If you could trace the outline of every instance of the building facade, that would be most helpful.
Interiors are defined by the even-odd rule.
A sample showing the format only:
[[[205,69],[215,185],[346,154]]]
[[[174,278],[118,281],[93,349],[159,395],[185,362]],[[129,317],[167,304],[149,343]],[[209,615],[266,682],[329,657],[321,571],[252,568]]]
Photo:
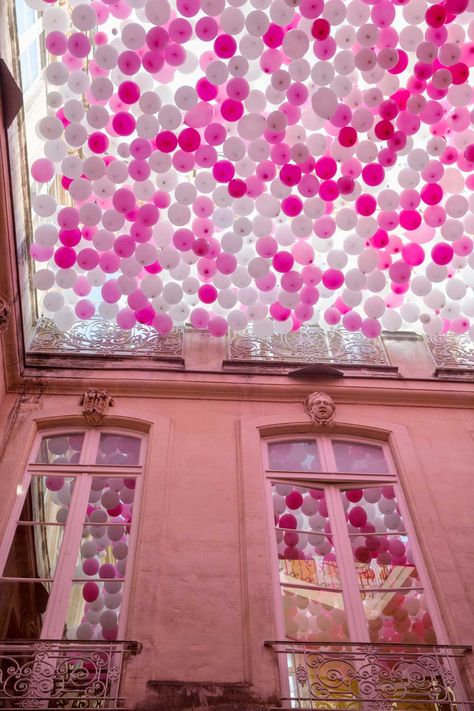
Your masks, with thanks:
[[[26,17],[23,41],[2,46],[6,60],[21,49],[25,94],[31,101],[13,128],[2,127],[0,159],[0,454],[1,462],[0,531],[0,708],[122,708],[144,711],[202,710],[243,711],[283,708],[384,711],[460,711],[474,707],[474,665],[470,651],[474,629],[473,475],[474,445],[473,349],[464,335],[421,336],[408,331],[385,332],[377,339],[310,325],[295,333],[261,337],[248,329],[219,338],[185,325],[161,336],[145,325],[125,334],[98,318],[62,334],[48,318],[32,318],[27,249],[28,228],[17,220],[25,208],[16,169],[23,159],[12,131],[33,131],[27,117],[37,110],[34,85],[39,33]]]

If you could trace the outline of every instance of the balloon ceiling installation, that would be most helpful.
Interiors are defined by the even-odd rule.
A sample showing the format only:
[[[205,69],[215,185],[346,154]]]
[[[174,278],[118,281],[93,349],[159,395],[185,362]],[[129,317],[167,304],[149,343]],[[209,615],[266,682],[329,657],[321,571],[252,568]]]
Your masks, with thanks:
[[[59,175],[65,196],[59,205],[49,194],[34,198],[33,209],[42,219],[30,251],[37,264],[34,285],[43,292],[43,308],[61,329],[98,314],[129,330],[137,323],[152,325],[162,335],[185,321],[216,336],[251,325],[260,337],[297,330],[304,323],[338,324],[373,339],[384,329],[410,328],[432,335],[449,331],[474,336],[474,199],[468,195],[474,184],[474,118],[470,69],[474,62],[474,0],[350,0],[70,0],[61,6],[54,0],[25,0],[42,13],[48,62],[45,71],[48,112],[36,128],[44,144],[44,156],[31,165],[32,179],[44,184]]]

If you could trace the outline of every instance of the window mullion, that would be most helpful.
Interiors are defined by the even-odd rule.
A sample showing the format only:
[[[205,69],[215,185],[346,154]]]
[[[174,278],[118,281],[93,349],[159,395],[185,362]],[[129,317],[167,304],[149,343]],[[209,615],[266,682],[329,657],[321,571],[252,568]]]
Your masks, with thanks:
[[[332,445],[332,441],[329,436],[322,436],[319,441],[322,453],[323,453],[324,469],[327,472],[335,472],[336,468],[335,459]]]
[[[84,442],[81,459],[81,463],[86,463],[88,464],[95,463],[99,440],[100,434],[100,430],[88,430],[85,434]]]
[[[365,642],[370,641],[357,582],[355,567],[350,541],[348,536],[344,509],[341,499],[339,487],[327,486],[326,491],[327,503],[337,561],[350,637],[351,641],[358,642]]]
[[[92,480],[90,476],[85,475],[77,477],[75,481],[74,493],[72,498],[60,553],[58,559],[54,582],[45,617],[41,637],[45,639],[61,639],[62,637],[75,569],[79,552],[85,515],[86,513]]]

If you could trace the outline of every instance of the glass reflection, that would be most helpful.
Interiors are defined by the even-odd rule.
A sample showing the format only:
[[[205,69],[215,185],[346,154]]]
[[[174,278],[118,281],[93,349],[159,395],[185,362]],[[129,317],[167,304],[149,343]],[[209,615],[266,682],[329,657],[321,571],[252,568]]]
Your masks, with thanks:
[[[115,580],[103,580],[95,579],[85,583],[75,582],[72,586],[64,630],[63,638],[73,640],[116,640],[118,635],[118,625],[123,593],[123,581]]]
[[[86,518],[74,576],[74,582],[70,597],[65,632],[65,638],[82,640],[95,639],[116,640],[118,629],[118,616],[122,598],[123,580],[126,574],[130,532],[133,515],[133,506],[136,479],[117,477],[94,477],[92,482]]]
[[[346,490],[341,492],[342,503],[346,511],[347,525],[358,581],[360,589],[395,588],[421,587],[421,583],[417,571],[403,520],[399,510],[393,486],[385,486]]]
[[[36,640],[40,638],[44,614],[47,606],[52,584],[47,582],[22,582],[1,580],[0,585],[0,640]]]
[[[32,578],[53,578],[57,564],[63,536],[64,527],[48,525],[29,525],[19,524],[16,529],[3,574],[4,577]]]
[[[48,436],[42,438],[36,459],[36,463],[41,464],[52,464],[56,465],[63,464],[78,464],[80,460],[80,456],[84,439],[84,434],[78,433],[73,434]]]
[[[124,466],[139,465],[140,448],[141,440],[136,437],[122,435],[103,433],[100,437],[99,447],[96,460],[96,464],[112,464]]]
[[[324,492],[322,489],[295,486],[282,482],[274,482],[272,487],[273,505],[276,525],[281,528],[327,533],[331,532],[328,516],[328,510]]]
[[[339,441],[333,441],[333,447],[336,463],[337,471],[341,472],[370,474],[381,473],[388,473],[387,463],[384,456],[383,448],[379,446],[355,442]]]
[[[278,545],[279,559],[280,581],[283,585],[303,583],[309,585],[326,588],[339,588],[341,583],[332,541],[331,537],[301,533],[290,531],[282,532],[277,529],[277,540],[282,533],[283,540]]]
[[[432,620],[427,610],[424,593],[420,590],[407,592],[395,591],[364,592],[361,596],[364,612],[368,624],[370,637],[372,642],[400,644],[435,644],[437,640],[434,630]]]
[[[74,478],[49,475],[47,476],[33,476],[31,480],[29,488],[20,516],[20,521],[32,521],[50,523],[58,522],[62,524],[66,523],[74,487]]]
[[[283,605],[286,636],[290,639],[301,641],[316,642],[338,642],[348,641],[349,634],[342,596],[341,592],[302,589],[295,592],[287,590],[283,592]]]
[[[275,471],[306,471],[317,472],[321,471],[321,465],[316,442],[312,440],[303,440],[299,441],[291,441],[270,443],[268,446],[269,469]]]

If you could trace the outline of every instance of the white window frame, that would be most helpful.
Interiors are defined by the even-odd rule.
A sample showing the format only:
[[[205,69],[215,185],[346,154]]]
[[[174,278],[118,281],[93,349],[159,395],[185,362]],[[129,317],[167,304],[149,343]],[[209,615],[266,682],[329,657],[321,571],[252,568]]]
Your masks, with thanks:
[[[375,439],[339,434],[314,434],[293,434],[262,438],[262,457],[265,471],[267,514],[271,545],[274,595],[276,615],[277,637],[280,641],[286,639],[279,571],[277,564],[278,556],[272,499],[272,482],[279,482],[324,489],[328,509],[341,584],[341,588],[349,631],[349,642],[354,643],[371,643],[367,621],[364,614],[355,568],[353,555],[340,493],[343,488],[357,488],[378,487],[382,485],[393,486],[412,551],[415,564],[431,617],[438,644],[449,644],[440,612],[430,584],[411,518],[388,443]],[[316,441],[322,472],[294,471],[276,471],[269,468],[268,446],[275,442]],[[388,473],[370,474],[347,472],[337,472],[332,442],[336,441],[377,446],[382,448],[388,469]]]
[[[93,478],[98,477],[114,478],[133,477],[136,481],[133,514],[133,520],[130,526],[129,549],[126,573],[123,579],[123,596],[120,609],[117,639],[124,639],[132,583],[137,534],[146,450],[146,436],[143,432],[132,429],[110,428],[106,427],[94,429],[79,426],[42,430],[38,432],[31,450],[30,458],[20,484],[17,488],[17,497],[0,548],[0,581],[30,583],[34,580],[45,580],[31,578],[3,577],[4,569],[33,476],[60,476],[77,479],[67,521],[63,528],[64,533],[56,565],[51,592],[43,621],[40,639],[62,639],[72,587],[78,580],[74,575],[79,554],[86,511]],[[140,440],[139,464],[126,466],[92,463],[98,451],[99,441],[102,434],[133,437]],[[85,434],[79,464],[39,464],[35,462],[43,438],[74,434]],[[88,579],[81,579],[84,584]]]

